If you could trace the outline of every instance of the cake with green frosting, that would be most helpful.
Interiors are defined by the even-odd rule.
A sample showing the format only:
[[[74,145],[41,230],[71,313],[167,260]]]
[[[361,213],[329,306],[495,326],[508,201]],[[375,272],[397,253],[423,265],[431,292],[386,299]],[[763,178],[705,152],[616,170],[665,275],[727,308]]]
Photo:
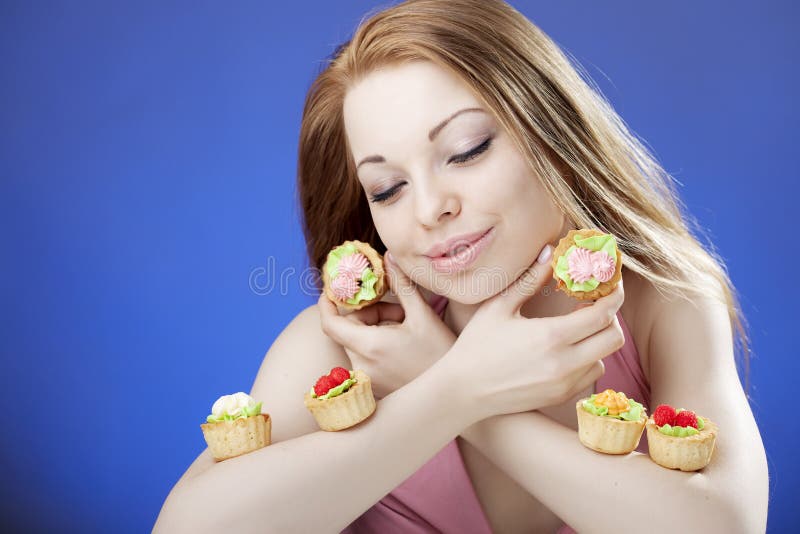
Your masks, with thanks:
[[[647,433],[650,458],[657,464],[670,469],[678,469],[684,471],[697,471],[710,463],[714,451],[718,430],[718,426],[707,418],[699,416],[690,410],[676,409],[667,404],[660,404],[647,423]]]
[[[243,392],[238,392],[231,395],[226,395],[219,397],[212,407],[212,412],[201,426],[209,450],[216,461],[221,461],[248,453],[271,444],[271,419],[269,415],[261,412],[262,404]]]
[[[608,454],[626,454],[636,449],[642,436],[647,418],[646,410],[643,405],[633,399],[629,398],[622,392],[617,392],[611,389],[606,389],[601,393],[579,400],[576,405],[579,438],[582,444],[595,451]]]
[[[354,240],[347,241],[331,250],[328,254],[322,269],[323,291],[329,299],[340,307],[351,310],[357,310],[379,301],[385,293],[388,286],[386,279],[382,256],[367,243]]]
[[[326,431],[339,431],[353,426],[368,418],[376,410],[376,402],[372,391],[370,378],[362,370],[350,370],[340,367],[334,367],[328,375],[321,376],[313,387],[304,394],[304,404],[311,413],[320,428]]]
[[[622,254],[613,235],[596,229],[570,230],[566,236],[560,240],[553,253],[552,260],[553,276],[557,283],[557,288],[575,298],[583,300],[594,300],[610,294],[621,279]]]

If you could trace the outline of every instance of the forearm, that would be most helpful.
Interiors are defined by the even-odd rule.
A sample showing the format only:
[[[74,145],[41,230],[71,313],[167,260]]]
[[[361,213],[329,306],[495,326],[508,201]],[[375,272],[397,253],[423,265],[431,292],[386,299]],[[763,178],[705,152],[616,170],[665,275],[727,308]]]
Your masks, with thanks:
[[[429,370],[410,383],[379,401],[375,413],[362,424],[340,432],[317,432],[274,444],[254,452],[216,464],[169,496],[155,526],[157,532],[262,532],[266,530],[278,532],[338,532],[411,475],[474,420],[469,420],[459,405],[459,395]]]
[[[710,476],[713,466],[709,466],[701,473],[687,473],[660,468],[646,456],[636,452],[623,456],[606,455],[589,450],[581,444],[575,432],[536,411],[490,417],[467,428],[461,435],[524,488],[580,533],[621,531],[674,532],[676,525],[691,525],[691,530],[701,532],[743,532],[746,528],[725,505]]]

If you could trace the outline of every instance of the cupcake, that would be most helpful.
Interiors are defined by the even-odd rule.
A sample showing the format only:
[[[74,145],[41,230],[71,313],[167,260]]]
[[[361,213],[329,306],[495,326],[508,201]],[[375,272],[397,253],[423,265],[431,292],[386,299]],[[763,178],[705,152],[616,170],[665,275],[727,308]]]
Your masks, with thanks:
[[[355,425],[366,419],[375,411],[376,405],[371,386],[370,378],[363,372],[359,370],[351,371],[341,367],[334,367],[329,374],[319,378],[316,383],[304,396],[304,403],[315,419],[321,429],[327,431],[338,431]]]
[[[557,287],[572,297],[583,300],[594,300],[607,295],[612,292],[621,278],[622,254],[617,247],[616,238],[611,234],[607,234],[595,229],[570,230],[559,242],[553,253],[552,265],[554,278],[557,282]]]
[[[322,274],[325,294],[330,300],[343,308],[351,310],[357,310],[380,300],[386,292],[388,286],[384,269],[382,256],[368,244],[357,241],[346,241],[329,252]]]
[[[599,394],[593,394],[589,397],[579,400],[576,405],[579,439],[585,446],[598,452],[609,454],[626,454],[636,449],[643,433],[647,417],[643,405],[628,397],[623,393],[608,389]]]
[[[248,453],[271,444],[271,419],[269,415],[261,413],[262,402],[256,403],[253,398],[242,392],[220,397],[212,406],[212,414],[207,417],[207,422],[200,425],[210,451],[216,461],[220,461]]]
[[[702,469],[711,461],[718,431],[718,426],[707,418],[701,417],[689,410],[675,409],[669,405],[663,404],[658,406],[653,415],[649,418],[646,426],[649,451],[650,458],[658,464],[669,469],[678,469],[682,471],[696,471]]]

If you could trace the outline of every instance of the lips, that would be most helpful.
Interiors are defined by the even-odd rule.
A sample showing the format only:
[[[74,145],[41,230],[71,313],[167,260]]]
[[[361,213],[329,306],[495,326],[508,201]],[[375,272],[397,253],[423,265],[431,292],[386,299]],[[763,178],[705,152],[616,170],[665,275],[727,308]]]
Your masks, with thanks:
[[[486,234],[489,230],[482,230],[480,231],[457,236],[435,245],[424,254],[431,259],[446,256],[452,256],[456,249],[465,246],[470,246]]]
[[[481,252],[485,249],[494,237],[495,232],[493,227],[486,231],[457,237],[433,248],[428,252],[436,252],[447,249],[446,252],[434,257],[429,256],[432,268],[436,271],[447,274],[451,274],[464,269],[476,261]]]

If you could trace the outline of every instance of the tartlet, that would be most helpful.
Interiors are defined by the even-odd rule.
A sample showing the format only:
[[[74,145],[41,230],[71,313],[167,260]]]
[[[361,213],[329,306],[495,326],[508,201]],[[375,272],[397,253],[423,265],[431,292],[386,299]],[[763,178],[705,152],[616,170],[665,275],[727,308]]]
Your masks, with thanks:
[[[646,426],[650,458],[657,464],[670,469],[678,469],[682,471],[697,471],[709,464],[712,458],[719,429],[717,425],[706,417],[702,417],[689,410],[680,409],[676,410],[669,405],[662,404],[658,406],[656,410],[649,419]]]
[[[382,256],[367,243],[354,240],[347,241],[331,250],[328,255],[322,270],[323,290],[328,299],[344,309],[357,310],[379,301],[386,292],[388,285]]]
[[[647,417],[645,407],[636,401],[627,397],[623,392],[616,392],[609,388],[599,394],[593,394],[589,397],[579,400],[576,404],[576,409],[578,421],[578,433],[581,443],[587,447],[598,452],[609,454],[626,454],[636,449],[643,433]]]
[[[262,404],[243,392],[239,392],[234,394],[222,396],[213,404],[212,414],[207,417],[207,422],[200,425],[209,449],[216,461],[221,461],[248,453],[269,445],[271,441],[271,419],[269,414],[261,413]]]
[[[341,367],[335,367],[330,373],[319,378],[314,386],[304,394],[304,404],[311,413],[320,428],[325,431],[337,431],[354,426],[369,417],[376,410],[376,402],[372,391],[370,378],[361,370],[348,370]]]
[[[582,300],[594,300],[610,294],[621,279],[622,256],[614,236],[596,229],[569,230],[567,235],[560,240],[553,253],[552,261],[553,277],[557,282],[557,287],[572,297]]]

